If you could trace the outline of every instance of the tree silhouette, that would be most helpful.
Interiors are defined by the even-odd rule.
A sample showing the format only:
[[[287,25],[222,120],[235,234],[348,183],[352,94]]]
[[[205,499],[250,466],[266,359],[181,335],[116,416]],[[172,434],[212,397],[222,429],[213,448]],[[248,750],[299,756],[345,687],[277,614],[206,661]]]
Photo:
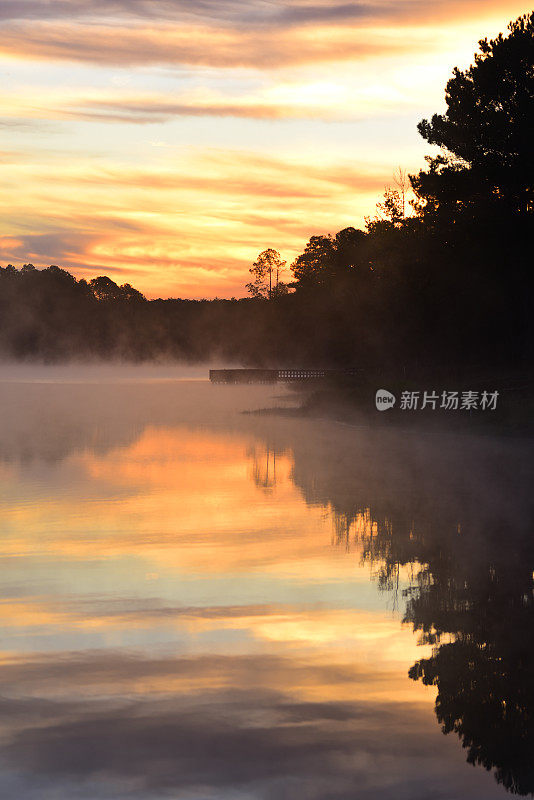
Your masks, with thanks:
[[[281,284],[280,279],[280,275],[287,263],[281,259],[280,253],[272,248],[268,248],[260,254],[249,271],[255,279],[246,285],[246,288],[253,297],[258,298],[271,299],[275,296],[284,292],[283,288],[286,284]]]
[[[483,202],[491,202],[520,213],[533,212],[534,160],[532,156],[532,132],[534,125],[534,12],[509,23],[509,36],[479,41],[480,52],[475,54],[475,63],[465,71],[455,68],[446,88],[446,114],[434,114],[430,121],[423,119],[417,129],[429,143],[443,148],[443,153],[433,158],[428,158],[429,169],[411,177],[413,188],[427,211],[437,211],[443,206],[449,215],[471,206],[473,212]]]
[[[291,267],[298,289],[335,287],[336,281],[345,279],[358,265],[361,261],[362,246],[365,240],[365,233],[352,227],[348,227],[340,231],[334,236],[330,235],[312,236],[308,242],[303,253],[297,257]]]
[[[118,286],[113,280],[106,276],[100,276],[91,280],[89,285],[96,299],[100,301],[125,301],[129,302],[136,301],[144,301],[145,299],[141,292],[137,290],[128,283]]]

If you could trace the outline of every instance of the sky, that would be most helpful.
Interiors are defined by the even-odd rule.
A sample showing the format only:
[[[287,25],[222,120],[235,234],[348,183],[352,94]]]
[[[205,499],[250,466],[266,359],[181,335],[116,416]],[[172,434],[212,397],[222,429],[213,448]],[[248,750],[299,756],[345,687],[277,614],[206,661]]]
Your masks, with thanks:
[[[333,233],[347,226],[363,227],[399,166],[413,174],[425,165],[424,156],[434,150],[417,134],[417,122],[444,110],[444,87],[454,67],[468,68],[480,38],[495,36],[531,7],[515,0],[368,0],[353,2],[323,0],[0,0],[0,161],[0,264],[58,265],[85,279],[105,274],[120,284],[129,282],[149,297],[244,297],[249,268],[262,249],[276,248],[289,266],[312,235]]]

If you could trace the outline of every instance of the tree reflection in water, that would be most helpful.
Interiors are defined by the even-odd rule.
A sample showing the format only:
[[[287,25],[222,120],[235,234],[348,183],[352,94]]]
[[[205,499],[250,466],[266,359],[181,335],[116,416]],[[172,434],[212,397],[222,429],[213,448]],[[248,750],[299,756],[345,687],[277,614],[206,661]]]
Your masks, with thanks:
[[[444,733],[455,732],[468,752],[467,759],[470,763],[483,765],[488,770],[494,768],[496,780],[513,793],[525,795],[534,792],[534,625],[532,572],[534,564],[534,546],[531,536],[517,537],[513,531],[498,527],[486,531],[485,548],[480,547],[477,561],[465,552],[465,537],[460,534],[455,551],[441,553],[420,571],[417,585],[410,589],[405,618],[421,635],[422,641],[435,645],[433,655],[416,663],[409,672],[410,677],[436,686],[438,690],[435,711]]]
[[[256,444],[247,451],[247,456],[251,464],[251,472],[253,481],[257,487],[269,493],[277,486],[277,457],[284,456],[284,450],[280,451],[274,446],[267,442],[263,448]]]
[[[295,477],[312,502],[319,498],[332,509],[337,544],[358,550],[381,589],[392,593],[397,603],[400,571],[411,575],[409,588],[403,590],[405,606],[403,620],[420,633],[420,643],[434,645],[433,655],[415,663],[409,671],[409,677],[437,687],[435,711],[444,733],[456,732],[467,751],[467,761],[494,771],[497,782],[516,795],[534,794],[534,539],[531,458],[527,442],[449,441],[443,452],[438,441],[414,455],[401,448],[380,448],[366,459],[367,476],[334,458],[325,470],[324,451],[313,466],[299,459],[299,449],[295,453]],[[313,492],[307,473],[316,470]],[[405,470],[399,465],[405,456]]]

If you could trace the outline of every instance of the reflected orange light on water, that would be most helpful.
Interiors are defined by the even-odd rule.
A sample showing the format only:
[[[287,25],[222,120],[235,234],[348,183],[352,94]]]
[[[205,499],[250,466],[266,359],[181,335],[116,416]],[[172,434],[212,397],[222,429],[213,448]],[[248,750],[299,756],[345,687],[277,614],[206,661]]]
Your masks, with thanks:
[[[87,787],[87,800],[104,800],[124,796],[151,798],[204,796],[272,800],[281,784],[307,800],[344,796],[365,785],[368,797],[390,797],[404,781],[406,798],[415,784],[448,786],[452,775],[469,797],[469,787],[490,786],[490,777],[467,771],[455,740],[443,738],[434,718],[435,689],[406,678],[412,663],[431,653],[402,621],[409,570],[403,568],[387,591],[379,591],[376,579],[381,551],[370,549],[374,561],[363,561],[364,547],[379,533],[369,496],[401,503],[407,475],[370,468],[375,440],[369,431],[348,432],[329,424],[238,414],[240,408],[278,401],[269,394],[224,393],[203,384],[113,386],[9,384],[6,430],[1,428],[0,561],[2,566],[0,679],[2,684],[4,759],[19,781],[38,782],[32,797],[23,785],[15,795],[35,800],[45,780],[60,797],[78,797],[77,781]],[[44,396],[51,430],[35,423]],[[384,445],[384,453],[404,463],[402,453]]]
[[[57,557],[88,558],[107,558],[131,555],[145,559],[148,574],[172,566],[188,571],[225,572],[257,567],[275,569],[284,564],[301,570],[301,562],[320,561],[314,572],[325,567],[347,573],[355,566],[342,558],[333,558],[330,542],[330,522],[325,523],[325,509],[307,507],[291,478],[292,462],[290,453],[276,455],[276,487],[263,487],[257,473],[274,462],[273,454],[251,443],[248,438],[203,431],[148,428],[133,445],[113,449],[103,456],[90,451],[74,454],[57,470],[47,498],[40,498],[38,504],[26,503],[4,508],[4,513],[12,524],[13,534],[2,542],[0,550],[4,554],[30,551],[35,548]],[[270,488],[275,488],[276,502],[271,502]],[[28,542],[28,531],[33,531],[36,537]],[[16,536],[23,529],[25,536]]]
[[[1,558],[41,559],[50,571],[52,563],[102,563],[109,576],[106,584],[113,587],[101,601],[94,601],[100,587],[89,582],[91,592],[86,600],[41,595],[24,599],[5,597],[0,605],[0,619],[4,626],[87,630],[162,629],[195,635],[227,630],[246,632],[246,637],[276,650],[301,649],[369,652],[380,647],[383,659],[406,660],[417,652],[412,635],[400,626],[398,618],[379,611],[332,607],[318,587],[314,607],[295,607],[272,595],[278,582],[302,586],[369,583],[369,568],[360,563],[358,550],[349,553],[332,543],[333,518],[325,507],[307,505],[292,479],[293,464],[291,451],[279,451],[247,436],[197,429],[148,427],[132,444],[102,453],[86,450],[74,453],[46,473],[46,497],[42,497],[38,480],[27,482],[25,503],[3,501],[2,513],[7,528],[0,547]],[[230,604],[220,597],[217,605],[184,607],[156,598],[161,581],[205,580],[231,575],[234,581],[249,584],[251,572],[272,584],[263,603]],[[120,586],[125,576],[124,564],[136,561],[136,572],[145,578],[140,600],[132,602],[130,585]],[[24,468],[9,468],[8,483],[25,482]],[[370,521],[364,516],[356,520],[355,527],[362,532]],[[31,490],[38,490],[38,499],[32,503]]]

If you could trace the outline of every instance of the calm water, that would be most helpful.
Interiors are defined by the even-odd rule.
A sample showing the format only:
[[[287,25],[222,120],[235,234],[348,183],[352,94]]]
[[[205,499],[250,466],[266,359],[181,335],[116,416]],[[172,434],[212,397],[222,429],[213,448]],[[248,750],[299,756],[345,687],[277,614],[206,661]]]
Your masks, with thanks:
[[[3,369],[0,418],[1,534],[0,795],[7,798],[114,798],[222,800],[492,798],[534,791],[533,497],[528,442],[415,434],[239,412],[292,402],[279,387],[223,387],[181,377],[170,369],[42,370]]]

